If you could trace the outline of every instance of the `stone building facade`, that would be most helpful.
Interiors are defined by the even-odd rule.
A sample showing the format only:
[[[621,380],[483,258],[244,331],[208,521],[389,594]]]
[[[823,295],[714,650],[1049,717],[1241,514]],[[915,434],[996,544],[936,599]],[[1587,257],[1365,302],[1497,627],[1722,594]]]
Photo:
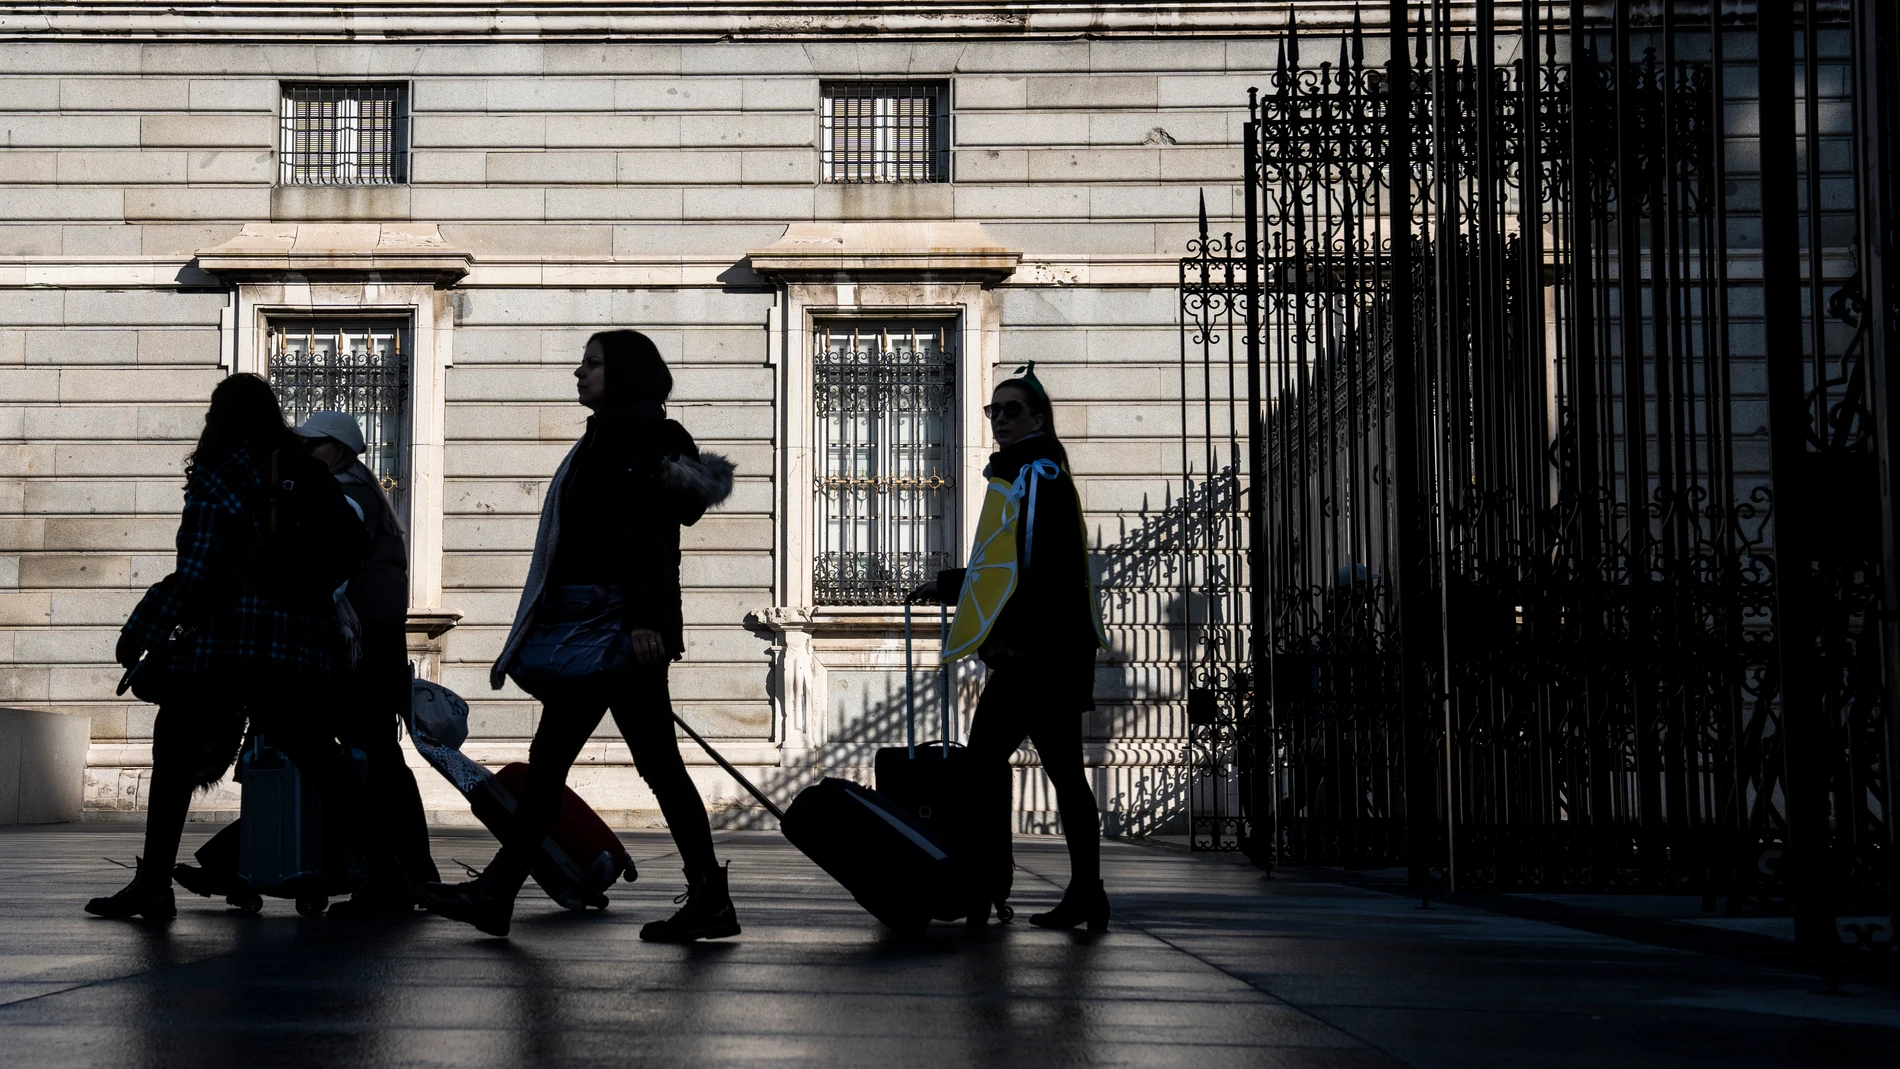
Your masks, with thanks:
[[[1182,391],[1175,278],[1203,198],[1216,229],[1236,214],[1245,95],[1272,67],[1287,6],[1250,4],[618,3],[474,5],[426,0],[406,5],[14,4],[0,14],[0,667],[0,704],[85,712],[93,725],[86,801],[92,817],[137,816],[154,709],[114,697],[113,638],[141,591],[169,571],[184,457],[213,384],[235,370],[267,374],[285,391],[335,373],[357,352],[350,403],[375,408],[382,467],[411,520],[412,646],[419,668],[472,700],[471,755],[490,764],[524,759],[539,707],[485,680],[512,613],[549,476],[583,425],[569,373],[589,332],[617,326],[648,331],[676,369],[671,414],[739,468],[733,499],[686,532],[687,657],[672,676],[679,711],[775,792],[868,765],[872,748],[904,739],[903,616],[822,562],[883,545],[914,570],[963,553],[981,492],[988,385],[1032,358],[1053,395],[1079,480],[1115,646],[1100,661],[1088,755],[1112,833],[1169,831],[1184,809],[1171,502],[1181,463]],[[936,369],[937,422],[894,429],[849,382],[866,352]],[[612,820],[638,826],[658,818],[617,737],[601,734],[571,782]],[[712,763],[688,756],[727,824],[757,818]],[[1025,828],[1054,820],[1027,752],[1020,778]],[[921,738],[938,737],[936,677],[917,672]],[[467,819],[449,785],[423,771],[430,806],[442,820]],[[1347,25],[1352,4],[1303,3],[1300,19]],[[913,626],[920,665],[937,642],[935,615]],[[196,801],[206,817],[236,808],[228,785]],[[980,668],[954,680],[966,719]],[[880,448],[911,459],[873,471],[863,465]]]

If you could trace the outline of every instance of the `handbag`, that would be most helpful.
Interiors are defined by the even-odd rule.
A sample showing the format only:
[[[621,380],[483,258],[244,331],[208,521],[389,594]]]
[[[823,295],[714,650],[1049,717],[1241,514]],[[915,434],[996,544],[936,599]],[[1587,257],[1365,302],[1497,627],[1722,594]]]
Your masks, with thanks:
[[[191,628],[174,625],[157,647],[145,651],[139,661],[127,669],[116,688],[116,694],[122,696],[129,690],[138,700],[156,705],[173,698],[182,685],[185,674],[178,668],[178,651],[183,639],[191,633]],[[151,586],[132,615],[134,619],[153,611],[147,605],[167,599],[176,583],[176,574],[167,576]]]
[[[542,701],[605,698],[621,683],[631,662],[631,638],[627,628],[625,595],[620,587],[600,585],[565,585],[550,588],[535,611],[508,675],[527,693]]]
[[[138,700],[156,705],[169,701],[179,675],[173,669],[173,655],[178,635],[168,637],[160,648],[146,651],[138,663],[127,669],[118,684],[115,693],[121,696],[130,691]]]

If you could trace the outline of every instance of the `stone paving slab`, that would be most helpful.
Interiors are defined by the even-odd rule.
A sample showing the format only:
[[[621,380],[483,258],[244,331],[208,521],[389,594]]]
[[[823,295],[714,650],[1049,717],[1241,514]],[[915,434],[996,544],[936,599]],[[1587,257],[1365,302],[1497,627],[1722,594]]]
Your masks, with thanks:
[[[1811,977],[1469,908],[1420,909],[1410,899],[1317,878],[1270,878],[1233,860],[1108,843],[1103,864],[1118,913],[1108,934],[1045,933],[1018,922],[980,934],[943,924],[915,943],[891,937],[775,833],[722,833],[745,934],[725,942],[676,948],[639,943],[638,924],[670,910],[680,879],[664,832],[625,834],[643,879],[615,890],[608,912],[570,915],[529,889],[506,942],[430,917],[355,925],[296,916],[289,902],[271,899],[257,918],[187,895],[171,925],[101,921],[79,912],[84,898],[118,888],[128,875],[100,858],[130,859],[139,837],[120,825],[0,829],[0,1063],[47,1069],[68,1066],[897,1066],[1473,1067],[1478,1066],[1895,1066],[1900,1048],[1900,997],[1878,989],[1823,996]],[[1019,839],[1017,900],[1031,909],[1054,901],[1067,870],[1059,840]],[[494,846],[481,832],[444,831],[435,839],[438,859],[485,863]],[[187,851],[215,829],[189,828]]]

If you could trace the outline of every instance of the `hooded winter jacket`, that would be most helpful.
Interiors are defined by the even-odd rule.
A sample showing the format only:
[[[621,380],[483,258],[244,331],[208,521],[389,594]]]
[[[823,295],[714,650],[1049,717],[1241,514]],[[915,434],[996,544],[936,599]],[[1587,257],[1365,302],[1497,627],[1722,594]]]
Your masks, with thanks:
[[[683,425],[661,416],[658,405],[625,407],[596,414],[556,474],[543,508],[535,549],[512,631],[491,673],[491,684],[500,688],[544,591],[551,585],[616,585],[626,593],[628,627],[659,631],[671,659],[684,654],[680,575],[680,531],[730,494],[733,467],[724,457],[701,453]]]

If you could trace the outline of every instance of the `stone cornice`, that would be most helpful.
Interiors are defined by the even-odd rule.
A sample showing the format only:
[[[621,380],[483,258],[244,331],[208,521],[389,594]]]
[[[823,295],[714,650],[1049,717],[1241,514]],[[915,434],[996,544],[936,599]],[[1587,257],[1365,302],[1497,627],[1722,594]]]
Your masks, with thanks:
[[[199,251],[194,261],[198,270],[226,282],[289,277],[374,275],[382,279],[420,279],[442,286],[453,285],[469,272],[470,256],[466,251],[448,248],[433,226],[365,224],[253,224],[223,244]]]
[[[456,283],[456,288],[536,289],[546,287],[567,289],[712,288],[766,286],[770,282],[731,256],[633,256],[621,258],[502,256],[467,256],[467,274]],[[164,289],[217,287],[223,284],[189,256],[0,256],[0,289]],[[1046,255],[1024,254],[1003,287],[1173,288],[1179,285],[1179,257],[1167,255],[1096,254]],[[1759,278],[1759,254],[1752,250],[1731,250],[1729,276],[1736,280]],[[1828,273],[1852,273],[1854,262],[1845,246],[1824,249]]]
[[[773,245],[747,252],[750,267],[759,275],[776,281],[897,280],[908,282],[972,282],[993,284],[1013,275],[1023,256],[991,239],[978,222],[945,222],[899,223],[793,223]]]
[[[1290,23],[1315,31],[1349,29],[1357,18],[1368,32],[1384,32],[1389,0],[1290,0],[1249,2],[1114,0],[1027,0],[986,3],[969,0],[697,0],[515,0],[480,2],[468,0],[195,0],[179,4],[147,0],[41,2],[0,5],[0,39],[98,39],[140,41],[280,41],[356,43],[386,41],[568,41],[815,40],[877,37],[891,40],[1072,39],[1131,37],[1250,36],[1282,33]],[[1729,25],[1752,25],[1756,0],[1715,0]],[[1663,0],[1633,0],[1631,18],[1636,26],[1659,22]],[[1707,19],[1712,0],[1677,0],[1676,16],[1687,23]],[[1823,20],[1844,19],[1848,0],[1814,0]],[[1519,24],[1516,4],[1501,4],[1496,12],[1497,27],[1505,32]],[[1466,27],[1474,20],[1471,0],[1452,0],[1451,19]],[[1613,6],[1604,0],[1589,0],[1583,8],[1591,21],[1608,20]]]
[[[701,0],[695,3],[612,0],[515,0],[507,3],[476,3],[465,0],[359,0],[342,4],[305,0],[200,0],[182,3],[133,2],[15,2],[0,8],[0,38],[94,37],[149,40],[374,40],[707,39],[801,39],[876,36],[890,38],[1069,38],[1097,36],[1249,35],[1283,30],[1291,14],[1302,28],[1348,27],[1357,8],[1369,26],[1382,18],[1385,0],[1300,0],[1296,3],[1234,2],[1170,3],[1092,0],[986,3],[963,0],[878,0],[852,3],[799,0]]]

